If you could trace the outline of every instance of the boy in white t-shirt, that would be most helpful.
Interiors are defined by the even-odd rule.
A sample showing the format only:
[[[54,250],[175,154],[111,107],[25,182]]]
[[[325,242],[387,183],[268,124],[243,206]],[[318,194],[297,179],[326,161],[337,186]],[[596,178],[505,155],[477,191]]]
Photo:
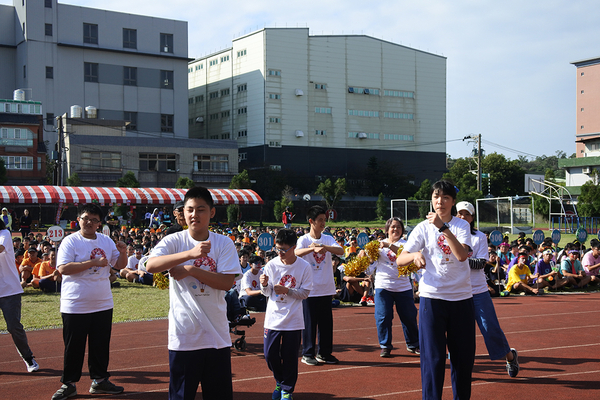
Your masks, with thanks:
[[[266,308],[266,297],[261,292],[260,283],[260,275],[263,265],[263,261],[261,257],[257,256],[251,256],[249,259],[250,269],[245,272],[241,280],[241,290],[239,298],[240,300],[241,306],[254,311],[264,312]]]
[[[108,370],[113,308],[113,300],[110,281],[112,267],[119,270],[125,267],[127,263],[126,243],[120,241],[115,244],[110,237],[97,232],[103,221],[102,210],[95,204],[91,203],[79,206],[78,215],[79,231],[64,238],[58,250],[56,264],[59,271],[62,275],[60,310],[63,322],[63,337],[65,346],[64,357],[64,365],[61,381],[64,385],[53,395],[52,400],[61,400],[77,395],[75,384],[81,377],[87,339],[89,343],[88,366],[90,378],[94,380],[89,390],[93,394],[101,393],[116,394],[123,392],[124,388],[113,384],[108,379],[109,375]]]
[[[202,396],[204,400],[229,400],[233,399],[229,327],[226,312],[225,293],[232,287],[235,275],[242,273],[233,242],[226,236],[215,234],[209,231],[209,222],[216,212],[210,191],[203,187],[193,187],[184,196],[184,214],[188,229],[164,237],[154,248],[146,264],[147,272],[158,273],[168,270],[170,277],[170,299],[168,341],[170,372],[169,400],[190,400],[195,398],[198,386],[202,384]]]
[[[326,210],[320,206],[313,206],[307,211],[307,216],[310,227],[310,232],[299,238],[295,252],[296,256],[301,257],[310,264],[313,274],[313,289],[307,299],[303,300],[303,307],[305,328],[302,335],[303,353],[302,362],[308,365],[318,365],[318,363],[337,364],[339,359],[332,355],[333,347],[333,329],[332,296],[336,294],[336,290],[333,271],[332,254],[340,256],[344,254],[343,248],[339,246],[333,237],[322,233],[325,227],[326,217]],[[317,336],[319,340],[317,353]]]
[[[260,277],[261,291],[268,299],[264,325],[264,354],[268,367],[273,373],[277,385],[272,396],[273,400],[286,399],[291,399],[298,376],[298,353],[302,332],[304,328],[303,302],[308,296],[313,287],[311,266],[304,260],[294,254],[297,241],[296,234],[290,229],[280,229],[277,234],[275,240],[275,248],[279,255],[268,263],[263,269],[263,273]]]

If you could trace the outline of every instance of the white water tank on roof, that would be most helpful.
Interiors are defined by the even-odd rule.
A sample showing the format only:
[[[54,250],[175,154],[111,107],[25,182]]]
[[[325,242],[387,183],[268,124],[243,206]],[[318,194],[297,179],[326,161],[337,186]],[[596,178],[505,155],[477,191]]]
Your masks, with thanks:
[[[97,117],[97,108],[93,106],[88,106],[85,108],[86,114],[86,118],[91,118],[96,119]]]
[[[78,105],[74,105],[70,107],[70,117],[73,118],[82,118],[82,107]]]
[[[20,101],[25,101],[25,91],[22,89],[15,89],[13,93],[13,100]]]

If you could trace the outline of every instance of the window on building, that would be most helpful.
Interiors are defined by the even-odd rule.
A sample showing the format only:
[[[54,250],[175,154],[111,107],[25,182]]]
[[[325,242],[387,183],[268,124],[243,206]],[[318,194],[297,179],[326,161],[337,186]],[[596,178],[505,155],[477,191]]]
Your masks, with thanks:
[[[316,130],[315,133],[316,135],[325,136],[326,134],[326,130]]]
[[[124,75],[123,85],[133,86],[137,86],[137,68],[135,67],[123,67]]]
[[[272,123],[279,123],[281,122],[280,118],[276,117],[269,117],[269,122]]]
[[[219,113],[214,113],[209,115],[209,120],[218,120],[219,116]]]
[[[198,95],[200,96],[195,96],[195,101],[196,103],[204,101],[204,95]]]
[[[281,144],[281,142],[277,141],[270,141],[269,143],[269,147],[282,147]]]
[[[173,89],[173,71],[165,70],[161,70],[161,88],[166,89]]]
[[[49,79],[53,79],[53,67],[51,66],[46,66],[46,78]]]
[[[270,93],[269,96],[270,99],[274,99],[279,100],[281,98],[280,94],[278,94]]]
[[[5,168],[8,170],[33,170],[33,157],[17,156],[0,156],[0,157],[4,162]]]
[[[81,165],[83,170],[121,170],[121,154],[117,152],[81,152]]]
[[[55,122],[55,118],[53,113],[46,113],[46,125],[50,126],[54,126]]]
[[[1,128],[0,139],[0,146],[10,146],[33,147],[33,140],[34,136],[33,132],[28,129],[16,128]]]
[[[225,118],[230,116],[230,110],[226,110],[228,111],[222,111],[221,114],[221,118]]]
[[[195,70],[199,70],[203,69],[203,64],[200,64],[195,66]]]
[[[239,108],[238,111],[238,115],[242,114],[246,114],[247,112],[247,107],[241,107],[243,108]]]
[[[398,97],[409,98],[414,99],[414,92],[410,91],[389,90],[384,90],[384,96]]]
[[[268,75],[271,76],[281,76],[281,71],[279,70],[268,70]]]
[[[176,161],[177,157],[176,154],[168,154],[146,153],[139,153],[139,170],[142,171],[172,172],[176,172],[177,168],[176,166],[177,162]]]
[[[315,89],[320,90],[325,90],[327,89],[327,85],[325,84],[315,83],[314,85]]]
[[[124,120],[129,122],[130,123],[126,126],[126,130],[137,131],[137,122],[138,116],[137,112],[131,112],[125,111],[124,114]]]
[[[161,114],[161,132],[174,132],[174,127],[173,118],[174,118],[173,114]]]
[[[23,79],[26,79],[27,75],[27,70],[26,65],[23,65]]]
[[[188,99],[188,104],[190,105],[194,103],[194,99],[195,98],[191,97],[189,98]]]
[[[134,29],[123,28],[123,48],[137,49],[137,31],[138,30]]]
[[[225,134],[221,134],[221,138],[222,140],[226,140],[230,139],[230,133],[223,133]]]
[[[46,23],[45,26],[45,36],[53,36],[52,28],[52,24]]]
[[[173,34],[161,33],[160,36],[160,52],[165,53],[173,53]]]
[[[330,114],[332,113],[331,108],[323,107],[315,107],[315,113]]]
[[[52,8],[52,0],[45,0],[45,8]]]
[[[209,66],[217,65],[218,63],[218,59],[214,59],[209,61]]]
[[[219,95],[218,91],[214,91],[214,92],[209,93],[209,99],[213,99],[218,98],[218,93]]]
[[[237,86],[237,90],[238,94],[240,92],[247,91],[247,84],[241,84],[243,85],[239,85]]]
[[[247,153],[243,152],[245,153],[239,153],[238,156],[238,162],[241,161],[247,160]]]
[[[226,89],[222,89],[220,92],[220,96],[222,97],[230,94],[230,89],[228,88]]]
[[[96,63],[86,63],[88,62],[84,63],[84,81],[87,82],[98,82],[98,64]]]
[[[194,172],[229,172],[229,164],[228,155],[194,155]]]
[[[247,137],[247,130],[240,130],[242,131],[238,131],[238,137]]]
[[[221,63],[228,61],[229,61],[229,57],[230,59],[229,55],[225,55],[227,56],[222,56],[220,59]]]
[[[98,25],[96,24],[83,23],[83,41],[84,43],[93,44],[98,44]]]
[[[247,50],[245,49],[243,50],[241,50],[237,52],[237,57],[241,57],[246,55],[247,54]]]

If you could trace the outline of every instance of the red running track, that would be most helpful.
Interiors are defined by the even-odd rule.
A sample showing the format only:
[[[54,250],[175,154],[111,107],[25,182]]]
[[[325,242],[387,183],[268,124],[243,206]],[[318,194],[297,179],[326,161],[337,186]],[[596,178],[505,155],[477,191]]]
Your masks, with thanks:
[[[508,378],[503,361],[489,361],[481,335],[477,332],[477,352],[472,385],[474,399],[600,399],[600,363],[597,346],[600,323],[598,316],[600,293],[549,295],[537,297],[513,296],[494,300],[499,319],[510,344],[519,350],[521,371],[516,379]],[[394,344],[396,348],[389,359],[380,358],[372,307],[345,307],[334,309],[334,353],[341,361],[339,365],[323,365],[312,367],[300,363],[300,373],[294,397],[298,400],[361,399],[421,399],[419,357],[406,352],[398,316],[394,320]],[[125,394],[110,396],[93,396],[88,393],[90,380],[86,370],[78,385],[79,399],[102,398],[153,400],[167,398],[168,377],[167,320],[145,322],[123,323],[113,325],[110,369],[113,382],[126,388]],[[40,372],[29,374],[17,353],[9,335],[0,335],[0,399],[49,399],[60,385],[63,346],[61,329],[27,332],[30,344],[41,367]],[[275,383],[262,356],[262,316],[259,312],[256,324],[247,330],[248,347],[244,352],[232,350],[233,385],[236,399],[252,400],[268,399]],[[452,399],[448,364],[443,399]],[[200,389],[197,398],[202,399]]]

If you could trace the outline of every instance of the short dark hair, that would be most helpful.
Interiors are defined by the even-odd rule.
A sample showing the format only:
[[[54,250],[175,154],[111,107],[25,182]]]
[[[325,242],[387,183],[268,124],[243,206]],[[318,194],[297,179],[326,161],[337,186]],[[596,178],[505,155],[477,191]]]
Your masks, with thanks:
[[[322,214],[326,215],[326,211],[322,206],[316,205],[311,207],[310,207],[308,211],[307,212],[307,220],[316,220],[317,217]]]
[[[387,237],[388,232],[391,225],[394,221],[399,222],[401,226],[402,229],[401,236],[404,235],[405,231],[405,227],[401,218],[397,217],[392,217],[387,220],[384,228],[386,237]]]
[[[214,204],[212,196],[210,192],[207,188],[200,186],[195,186],[187,191],[184,197],[183,201],[184,205],[191,199],[203,199],[212,209],[214,206]]]
[[[292,230],[290,229],[280,229],[277,234],[275,238],[275,243],[277,244],[284,245],[288,245],[291,247],[296,245],[297,241],[297,237],[296,233]],[[319,215],[321,214],[316,214]]]
[[[599,240],[594,238],[590,242],[590,248],[600,248],[600,242]]]
[[[77,214],[78,217],[86,213],[92,215],[97,215],[101,221],[104,217],[102,210],[97,204],[93,203],[86,203],[88,204],[83,204],[78,207]]]
[[[238,258],[240,258],[245,255],[248,256],[251,254],[247,251],[248,250],[242,249],[238,251]]]
[[[264,264],[264,261],[260,256],[254,255],[250,257],[248,262],[251,264],[259,263]]]
[[[444,195],[450,196],[454,199],[456,199],[458,189],[456,187],[451,181],[447,180],[439,180],[433,184],[431,190],[432,194],[438,192]]]

